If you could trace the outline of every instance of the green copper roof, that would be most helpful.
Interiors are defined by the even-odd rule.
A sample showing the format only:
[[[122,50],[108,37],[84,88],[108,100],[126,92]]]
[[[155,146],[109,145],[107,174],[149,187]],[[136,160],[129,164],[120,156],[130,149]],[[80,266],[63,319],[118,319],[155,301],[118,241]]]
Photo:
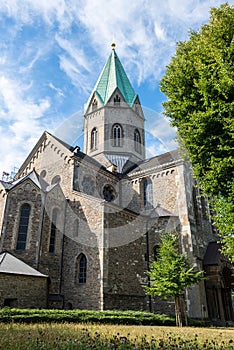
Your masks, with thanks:
[[[104,105],[106,104],[117,87],[119,89],[128,105],[132,106],[134,102],[137,95],[136,95],[132,86],[117,55],[113,48],[112,51],[108,59],[98,80],[94,90],[98,95]]]

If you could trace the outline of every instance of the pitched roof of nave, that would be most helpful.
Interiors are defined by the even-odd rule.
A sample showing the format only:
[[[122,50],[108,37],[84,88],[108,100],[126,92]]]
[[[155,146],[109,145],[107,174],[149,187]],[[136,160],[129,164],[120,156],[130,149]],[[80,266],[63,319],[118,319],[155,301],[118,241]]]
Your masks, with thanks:
[[[19,275],[23,275],[39,277],[48,277],[25,263],[21,260],[16,257],[12,254],[6,251],[4,251],[0,253],[0,273],[14,274]]]
[[[179,154],[178,150],[172,150],[172,151],[150,158],[140,162],[134,166],[128,171],[125,173],[129,176],[132,175],[136,173],[147,171],[154,168],[163,167],[167,165],[167,164],[170,165],[175,162],[182,160],[182,159]]]
[[[25,176],[22,176],[25,171],[32,160],[44,142],[48,142],[52,143],[56,142],[56,146],[59,148],[63,149],[63,153],[66,149],[67,150],[67,154],[66,155],[70,158],[76,157],[94,166],[99,169],[105,170],[111,173],[110,169],[111,163],[106,160],[104,165],[93,158],[89,156],[82,152],[78,146],[72,146],[63,141],[62,140],[46,131],[44,131],[42,135],[39,139],[38,141],[21,166],[16,176],[17,181],[22,181],[22,179],[25,179]],[[10,189],[13,185],[2,181],[0,181],[1,184],[2,182],[3,187]],[[31,170],[28,175],[32,173]],[[15,184],[16,182],[12,183]]]
[[[121,63],[116,53],[115,48],[115,44],[112,44],[112,51],[98,79],[90,98],[91,98],[95,92],[104,106],[107,103],[114,92],[118,88],[126,102],[131,107],[136,99],[137,95],[134,90]]]

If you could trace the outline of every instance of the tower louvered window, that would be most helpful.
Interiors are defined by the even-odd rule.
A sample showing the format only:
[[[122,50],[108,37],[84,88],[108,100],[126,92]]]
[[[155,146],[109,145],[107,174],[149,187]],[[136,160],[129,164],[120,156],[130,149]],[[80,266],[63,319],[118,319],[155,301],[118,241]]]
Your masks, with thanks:
[[[20,217],[18,231],[18,235],[17,239],[16,250],[25,250],[26,246],[27,237],[29,220],[30,216],[31,206],[28,204],[24,204],[21,208],[20,213]]]
[[[123,133],[122,128],[120,124],[115,124],[112,129],[112,133],[113,145],[115,147],[121,147],[123,144]]]
[[[120,98],[118,94],[114,97],[114,104],[115,106],[119,106],[120,104]]]
[[[93,128],[91,132],[91,150],[93,150],[97,149],[98,139],[98,132],[97,128]]]
[[[92,111],[93,111],[97,109],[97,101],[95,98],[92,104]]]
[[[134,148],[136,152],[141,153],[141,139],[140,132],[136,129],[134,132]]]

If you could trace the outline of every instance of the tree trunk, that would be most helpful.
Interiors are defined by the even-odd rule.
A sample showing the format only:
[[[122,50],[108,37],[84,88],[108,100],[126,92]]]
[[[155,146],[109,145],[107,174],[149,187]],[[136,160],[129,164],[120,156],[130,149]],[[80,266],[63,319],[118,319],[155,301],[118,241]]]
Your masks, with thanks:
[[[188,319],[187,310],[187,306],[186,302],[185,295],[183,295],[183,301],[182,299],[183,303],[183,312],[185,321],[185,325],[187,328],[188,324]]]
[[[175,295],[175,308],[176,322],[176,326],[181,327],[182,327],[182,316],[181,312],[180,297],[179,295]]]

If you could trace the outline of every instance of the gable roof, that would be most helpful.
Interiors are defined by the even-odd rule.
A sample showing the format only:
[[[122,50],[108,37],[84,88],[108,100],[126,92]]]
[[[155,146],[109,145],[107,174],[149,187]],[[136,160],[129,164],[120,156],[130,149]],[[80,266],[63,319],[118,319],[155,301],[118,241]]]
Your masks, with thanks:
[[[0,184],[2,185],[5,190],[8,190],[13,186],[12,183],[10,183],[0,180]]]
[[[48,276],[41,273],[35,269],[31,267],[10,253],[5,251],[0,253],[0,273],[5,273],[9,274],[22,275],[32,276],[39,277],[48,277]]]
[[[126,174],[130,176],[130,175],[139,173],[143,171],[149,171],[154,168],[165,166],[174,162],[182,161],[182,159],[179,154],[177,150],[173,150],[171,151],[154,157],[141,161],[133,166],[133,167],[126,171]]]
[[[116,89],[118,88],[127,104],[131,107],[136,99],[137,95],[134,90],[119,59],[114,49],[114,45],[112,45],[112,51],[100,75],[93,91],[90,98],[91,98],[95,92],[104,106],[107,103]]]
[[[22,174],[25,169],[30,162],[30,161],[36,153],[39,148],[45,140],[49,139],[53,139],[57,141],[61,145],[66,148],[68,152],[72,153],[75,147],[73,147],[55,136],[46,131],[43,132],[43,133],[36,144],[27,157],[21,166],[16,175],[16,178],[19,178]]]

